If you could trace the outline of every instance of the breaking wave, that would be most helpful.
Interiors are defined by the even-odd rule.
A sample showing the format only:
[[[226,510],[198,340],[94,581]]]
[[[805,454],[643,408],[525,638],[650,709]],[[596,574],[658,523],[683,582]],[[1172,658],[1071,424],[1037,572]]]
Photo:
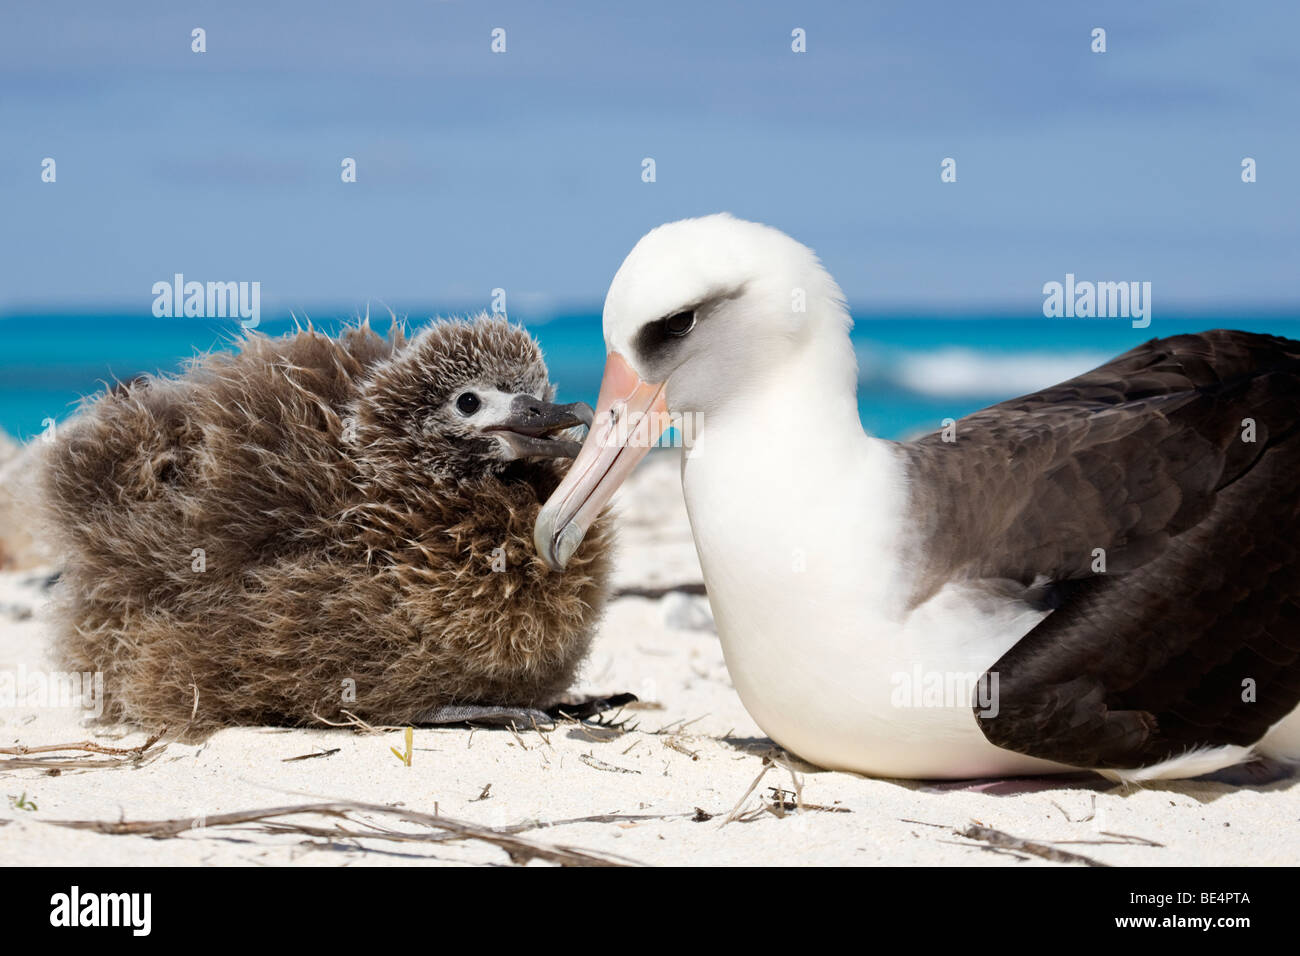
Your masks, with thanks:
[[[864,372],[878,384],[888,383],[916,394],[945,398],[954,397],[1014,396],[1044,388],[1087,371],[1107,361],[1111,356],[1105,353],[1085,351],[1059,353],[1042,351],[1002,353],[981,352],[961,347],[946,347],[924,352],[899,351],[887,356],[876,356],[862,363]]]

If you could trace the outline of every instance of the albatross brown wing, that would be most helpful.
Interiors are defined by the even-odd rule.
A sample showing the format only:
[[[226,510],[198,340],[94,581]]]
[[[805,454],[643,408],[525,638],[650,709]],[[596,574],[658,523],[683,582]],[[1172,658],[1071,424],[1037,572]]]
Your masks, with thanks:
[[[1023,598],[1055,610],[990,668],[999,678],[999,712],[978,719],[988,740],[1010,750],[1083,767],[1145,766],[1201,745],[1252,744],[1300,701],[1300,343],[1277,337],[1221,330],[1148,342],[1097,369],[1048,389],[991,407],[959,421],[953,443],[936,436],[903,445],[913,482],[913,514],[928,530],[915,602],[952,579],[1022,589]]]

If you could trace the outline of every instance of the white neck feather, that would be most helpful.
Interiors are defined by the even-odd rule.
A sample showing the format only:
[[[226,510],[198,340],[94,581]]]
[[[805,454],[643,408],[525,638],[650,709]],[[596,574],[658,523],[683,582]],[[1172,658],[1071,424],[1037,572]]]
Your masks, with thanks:
[[[798,352],[783,357],[768,380],[747,391],[741,402],[721,404],[699,424],[694,446],[682,457],[683,490],[709,588],[740,588],[752,593],[763,582],[779,588],[784,600],[799,602],[828,598],[842,587],[855,594],[854,604],[872,604],[880,615],[894,614],[900,592],[888,573],[864,574],[862,569],[889,561],[899,551],[905,498],[898,457],[892,443],[866,436],[861,426],[856,400],[856,361],[843,319],[832,312]],[[855,560],[844,564],[842,541],[853,540]],[[743,564],[746,580],[730,580]]]
[[[694,445],[683,458],[682,475],[685,499],[728,670],[739,695],[761,728],[781,745],[820,765],[893,775],[935,776],[1030,772],[1051,766],[995,747],[980,735],[968,700],[937,708],[895,706],[893,695],[899,673],[981,674],[1042,616],[1012,602],[991,603],[955,584],[919,609],[908,609],[916,544],[909,526],[907,475],[897,445],[865,435],[857,412],[855,363],[846,328],[825,324],[798,349],[770,360],[769,372],[730,402],[723,396],[699,427]]]

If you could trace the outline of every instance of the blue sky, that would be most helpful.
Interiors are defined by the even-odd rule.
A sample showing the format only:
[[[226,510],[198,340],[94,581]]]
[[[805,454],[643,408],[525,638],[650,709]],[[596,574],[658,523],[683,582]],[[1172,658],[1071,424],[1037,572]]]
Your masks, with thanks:
[[[897,308],[1038,310],[1042,284],[1074,271],[1080,278],[1152,281],[1157,304],[1205,308],[1294,306],[1300,253],[1299,8],[1293,4],[1173,3],[586,3],[95,3],[7,4],[0,19],[0,311],[73,307],[149,311],[152,283],[181,271],[190,279],[261,281],[264,310],[486,306],[492,287],[506,288],[512,312],[526,318],[598,304],[620,260],[642,232],[662,221],[722,210],[776,225],[817,249],[860,312]],[[342,157],[357,158],[358,183],[339,182]],[[1241,157],[1257,159],[1259,182],[1240,182]],[[958,182],[941,184],[938,163],[956,158]],[[208,53],[190,52],[192,27],[206,28]],[[1106,28],[1108,53],[1090,52],[1090,30]],[[58,182],[39,181],[43,157],[57,159]],[[507,53],[490,53],[492,28],[507,30]],[[792,28],[806,29],[808,53],[790,52]],[[641,182],[641,160],[656,159],[657,182]]]

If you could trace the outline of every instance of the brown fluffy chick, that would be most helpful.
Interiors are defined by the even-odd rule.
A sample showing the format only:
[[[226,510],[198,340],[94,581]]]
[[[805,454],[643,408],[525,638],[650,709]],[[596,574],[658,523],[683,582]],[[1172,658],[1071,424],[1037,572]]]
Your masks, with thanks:
[[[502,320],[438,322],[408,340],[399,330],[386,339],[362,325],[334,338],[309,329],[278,339],[253,334],[238,351],[201,357],[181,377],[141,378],[100,395],[59,436],[46,461],[43,485],[64,564],[57,657],[70,670],[103,672],[106,716],[195,736],[225,725],[338,721],[344,709],[375,725],[473,718],[545,705],[566,689],[585,653],[605,597],[611,537],[606,522],[565,574],[551,573],[532,547],[533,521],[578,448],[561,429],[591,418],[587,406],[556,406],[540,350],[528,334]]]

